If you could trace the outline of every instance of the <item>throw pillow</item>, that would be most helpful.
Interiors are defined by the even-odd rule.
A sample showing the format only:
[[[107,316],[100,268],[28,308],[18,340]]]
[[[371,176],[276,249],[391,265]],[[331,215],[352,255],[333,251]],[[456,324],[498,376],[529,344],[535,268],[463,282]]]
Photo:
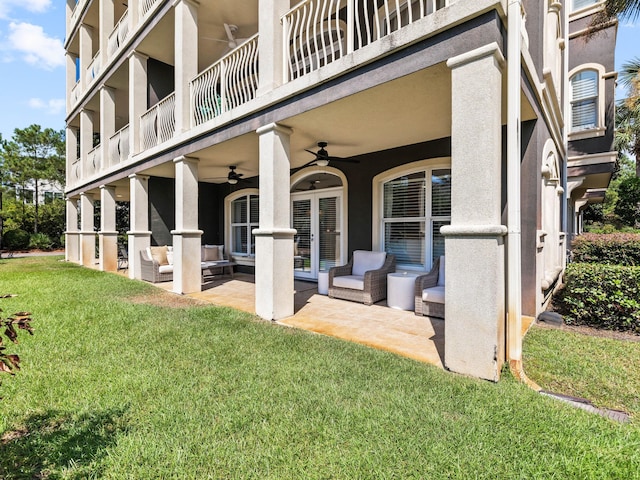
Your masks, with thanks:
[[[160,265],[168,265],[169,263],[167,257],[167,245],[161,246],[150,247],[152,259]]]
[[[219,250],[217,246],[205,246],[204,249],[204,256],[203,261],[216,261],[220,259],[219,254]]]

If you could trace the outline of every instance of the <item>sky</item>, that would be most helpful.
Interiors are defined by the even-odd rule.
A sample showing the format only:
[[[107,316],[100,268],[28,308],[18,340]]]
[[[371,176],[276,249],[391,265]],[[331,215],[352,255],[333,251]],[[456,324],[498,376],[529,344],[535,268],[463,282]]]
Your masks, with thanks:
[[[10,139],[15,128],[25,128],[35,123],[45,128],[65,129],[65,58],[63,45],[65,34],[65,0],[0,0],[0,133],[4,139]],[[616,54],[616,70],[624,63],[640,56],[640,18],[634,22],[622,21],[618,30]],[[617,97],[622,99],[626,92],[618,86]]]

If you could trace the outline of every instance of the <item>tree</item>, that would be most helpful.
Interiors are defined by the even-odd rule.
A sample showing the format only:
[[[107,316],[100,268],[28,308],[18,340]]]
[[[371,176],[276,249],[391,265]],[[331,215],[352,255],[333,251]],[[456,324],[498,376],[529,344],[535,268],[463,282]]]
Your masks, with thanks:
[[[591,27],[592,32],[596,32],[605,28],[612,21],[618,18],[634,20],[640,13],[640,0],[606,0],[602,10],[599,14],[594,17]]]
[[[8,183],[24,188],[28,185],[33,185],[35,190],[35,204],[34,233],[38,233],[38,222],[39,216],[38,199],[39,191],[42,181],[47,181],[62,188],[64,184],[65,172],[65,163],[64,148],[65,140],[63,131],[56,131],[50,128],[43,129],[38,125],[32,125],[24,129],[15,129],[12,141],[2,141],[2,149],[0,153],[2,159],[3,171],[8,175]]]
[[[619,76],[620,82],[628,88],[628,97],[620,101],[616,107],[616,123],[615,146],[618,151],[628,151],[634,156],[636,164],[636,176],[640,177],[640,78],[639,74],[640,70],[640,58],[636,58],[623,64]]]
[[[636,228],[640,227],[640,177],[629,177],[621,182],[618,189],[618,199],[615,208],[615,213],[624,224]]]

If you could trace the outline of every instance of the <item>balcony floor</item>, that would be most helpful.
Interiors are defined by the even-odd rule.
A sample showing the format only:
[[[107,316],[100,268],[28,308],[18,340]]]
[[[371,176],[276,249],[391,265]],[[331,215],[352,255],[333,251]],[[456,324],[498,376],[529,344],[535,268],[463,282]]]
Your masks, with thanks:
[[[388,308],[384,300],[372,306],[367,306],[353,302],[331,298],[317,293],[316,283],[295,280],[294,284],[295,292],[294,303],[295,315],[277,322],[282,325],[298,328],[362,344],[394,353],[443,368],[444,348],[444,321],[427,317],[417,317],[412,311],[404,311]],[[201,292],[193,293],[188,296],[216,305],[231,307],[254,314],[255,288],[253,275],[236,273],[233,279],[228,276],[220,276],[206,281]],[[155,285],[171,292],[172,282],[166,282]]]

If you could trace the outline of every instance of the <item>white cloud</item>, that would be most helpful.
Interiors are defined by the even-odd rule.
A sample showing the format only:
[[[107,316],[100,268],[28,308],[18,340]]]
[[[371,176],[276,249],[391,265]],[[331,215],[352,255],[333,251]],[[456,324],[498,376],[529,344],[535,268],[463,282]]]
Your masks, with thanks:
[[[47,36],[42,27],[40,26],[27,23],[19,23],[11,22],[9,25],[9,31],[8,40],[11,48],[15,51],[24,55],[24,60],[28,63],[48,70],[65,65],[65,54],[62,41],[56,38]]]
[[[31,98],[28,102],[29,107],[33,109],[46,111],[45,113],[53,115],[57,115],[64,111],[65,107],[65,99],[51,99],[47,101],[43,100],[39,98]]]
[[[0,18],[7,18],[11,10],[18,8],[24,9],[36,13],[45,13],[51,5],[51,0],[0,0]]]

